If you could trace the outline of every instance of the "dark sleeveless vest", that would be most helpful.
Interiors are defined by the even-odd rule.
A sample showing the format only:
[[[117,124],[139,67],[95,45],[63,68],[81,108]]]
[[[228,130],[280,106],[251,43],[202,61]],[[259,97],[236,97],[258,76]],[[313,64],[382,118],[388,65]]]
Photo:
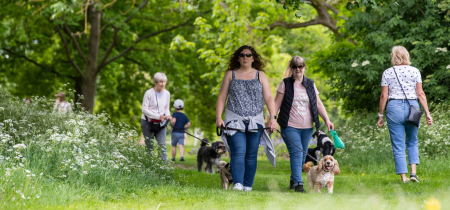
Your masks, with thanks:
[[[277,121],[280,126],[285,129],[287,127],[291,108],[292,106],[294,95],[294,84],[295,80],[293,76],[283,79],[285,86],[285,90],[283,99]],[[319,130],[320,124],[318,114],[317,101],[316,94],[314,86],[314,81],[304,76],[303,77],[302,85],[306,87],[307,95],[308,95],[311,107],[311,115],[315,124],[316,130]]]

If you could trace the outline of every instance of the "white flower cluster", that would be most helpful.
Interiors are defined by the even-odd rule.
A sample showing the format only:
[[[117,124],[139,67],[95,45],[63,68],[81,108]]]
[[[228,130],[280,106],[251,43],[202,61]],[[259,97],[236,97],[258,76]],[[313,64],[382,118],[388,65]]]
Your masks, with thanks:
[[[447,52],[447,48],[446,47],[442,48],[437,47],[435,51],[435,53],[439,52],[439,51],[443,52]]]

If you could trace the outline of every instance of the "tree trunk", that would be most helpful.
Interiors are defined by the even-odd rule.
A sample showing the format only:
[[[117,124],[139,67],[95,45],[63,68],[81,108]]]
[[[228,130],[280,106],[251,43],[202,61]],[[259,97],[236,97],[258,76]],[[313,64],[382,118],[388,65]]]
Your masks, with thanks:
[[[86,111],[93,112],[95,105],[95,97],[96,93],[97,77],[95,76],[94,78],[90,78],[85,80],[84,79],[81,86],[82,94],[83,94],[82,107],[84,107]]]
[[[88,50],[87,59],[85,68],[86,70],[85,77],[83,80],[82,91],[84,98],[82,102],[82,106],[88,111],[92,113],[95,106],[95,100],[97,80],[98,68],[98,63],[97,65],[99,51],[100,33],[100,29],[101,13],[94,8],[96,7],[91,7],[89,11],[90,28]]]

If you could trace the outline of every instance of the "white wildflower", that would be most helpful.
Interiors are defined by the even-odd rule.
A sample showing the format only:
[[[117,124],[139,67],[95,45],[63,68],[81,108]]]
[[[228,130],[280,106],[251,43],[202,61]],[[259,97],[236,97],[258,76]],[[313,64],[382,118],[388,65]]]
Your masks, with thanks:
[[[445,69],[450,69],[450,65],[449,65],[445,67],[447,68]]]
[[[83,174],[87,174],[88,172],[87,171],[83,171]]]
[[[22,144],[17,144],[12,147],[15,149],[25,149],[26,147],[26,145]]]
[[[5,109],[2,107],[0,107],[0,111],[3,111]]]
[[[38,195],[36,195],[36,198],[40,198],[40,196]]]
[[[351,67],[353,67],[353,68],[358,66],[357,60],[356,60],[352,63]]]
[[[437,47],[435,51],[435,53],[440,52],[438,51],[447,52],[447,48],[446,47],[442,48]]]
[[[85,125],[85,122],[81,120],[77,122],[79,126],[80,125]]]
[[[371,63],[367,60],[363,62],[362,65],[363,66],[370,64]]]
[[[26,173],[31,173],[31,171],[29,170],[25,170]]]

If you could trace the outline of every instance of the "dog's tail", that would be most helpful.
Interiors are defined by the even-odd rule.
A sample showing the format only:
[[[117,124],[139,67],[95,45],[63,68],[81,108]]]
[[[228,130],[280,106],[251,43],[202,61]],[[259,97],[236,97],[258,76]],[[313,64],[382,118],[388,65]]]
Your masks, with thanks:
[[[209,145],[209,140],[205,138],[206,139],[202,139],[201,142],[201,147],[206,146],[208,143]]]
[[[309,161],[311,162],[308,162],[303,165],[303,171],[306,171],[304,172],[308,173],[313,165],[314,165],[313,162]]]

